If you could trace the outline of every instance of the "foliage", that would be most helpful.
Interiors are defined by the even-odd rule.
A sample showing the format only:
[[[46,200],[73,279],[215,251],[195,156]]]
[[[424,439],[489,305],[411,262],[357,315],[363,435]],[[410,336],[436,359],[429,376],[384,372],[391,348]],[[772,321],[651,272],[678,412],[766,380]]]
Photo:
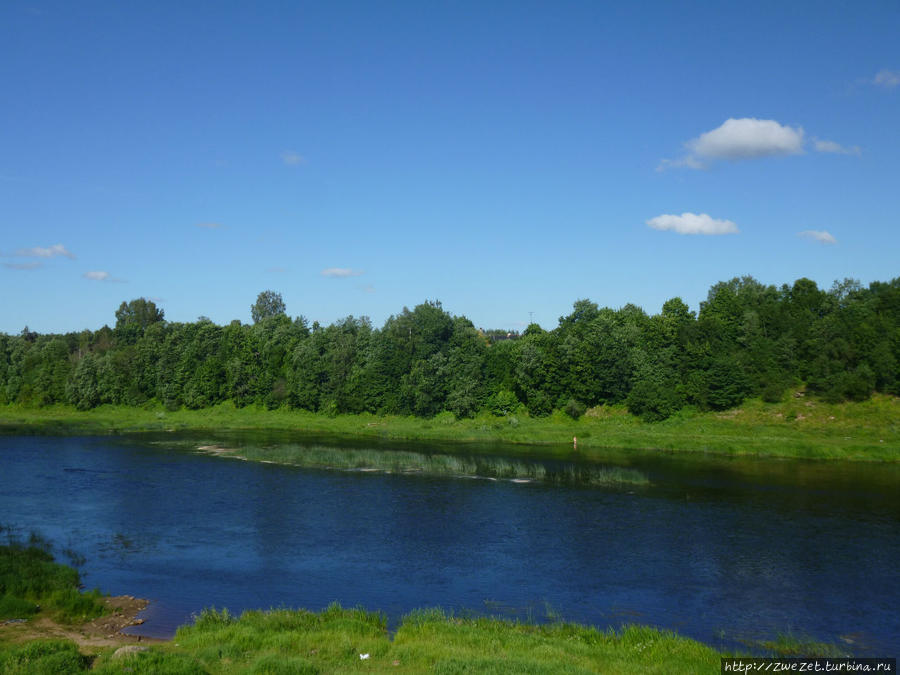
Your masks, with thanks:
[[[635,384],[628,396],[626,402],[629,412],[647,422],[655,422],[667,419],[682,407],[683,401],[671,381],[663,381],[648,379],[642,379]]]
[[[865,401],[875,392],[900,395],[900,279],[863,286],[847,279],[825,292],[808,278],[777,288],[744,276],[715,284],[695,315],[679,297],[666,301],[659,314],[651,316],[631,304],[615,310],[581,298],[552,331],[532,323],[521,335],[498,330],[478,331],[466,317],[449,315],[437,301],[427,301],[390,317],[380,329],[366,318],[349,316],[326,327],[287,317],[281,294],[267,289],[251,308],[254,324],[217,325],[203,317],[192,323],[169,323],[152,301],[141,298],[122,303],[115,313],[115,327],[62,335],[43,335],[27,330],[17,335],[0,334],[0,403],[42,407],[66,403],[87,411],[106,404],[133,406],[159,404],[167,411],[208,409],[229,401],[237,408],[258,405],[273,410],[284,406],[332,415],[367,413],[431,417],[445,410],[459,419],[473,419],[483,411],[499,417],[546,417],[561,409],[575,420],[588,408],[624,404],[642,420],[665,420],[687,404],[700,411],[728,411],[752,396],[774,403],[791,387],[802,386],[825,402]]]
[[[286,307],[281,294],[267,289],[259,294],[256,301],[251,307],[251,315],[254,323],[258,323],[266,319],[284,315],[286,311]]]

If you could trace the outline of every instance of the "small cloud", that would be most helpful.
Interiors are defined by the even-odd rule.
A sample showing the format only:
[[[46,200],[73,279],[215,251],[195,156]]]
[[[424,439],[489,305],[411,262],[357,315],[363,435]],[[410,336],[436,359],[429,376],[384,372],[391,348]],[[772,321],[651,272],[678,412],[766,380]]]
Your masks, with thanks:
[[[361,276],[364,272],[360,270],[355,270],[347,268],[329,268],[321,270],[321,275],[325,277],[336,278],[343,278]]]
[[[735,161],[773,156],[799,154],[803,152],[804,132],[802,128],[783,125],[774,120],[764,120],[753,118],[730,118],[717,128],[704,133],[684,144],[689,154],[678,160],[663,159],[656,170],[663,170],[670,167],[705,168],[711,161],[722,160]]]
[[[71,259],[75,259],[75,255],[70,252],[61,244],[57,244],[49,247],[34,247],[27,249],[21,249],[16,252],[16,255],[22,257],[32,257],[49,258],[61,256],[66,257]]]
[[[286,150],[281,153],[281,157],[284,164],[290,166],[295,166],[300,164],[305,163],[305,158],[298,153],[290,150]]]
[[[836,238],[828,232],[823,230],[822,231],[812,230],[807,230],[797,233],[800,237],[816,241],[823,244],[833,245],[837,243]]]
[[[900,85],[900,71],[894,71],[883,69],[873,78],[872,83],[887,89],[891,89]]]
[[[666,231],[673,231],[679,234],[702,235],[718,235],[739,233],[739,229],[735,223],[729,220],[714,219],[707,214],[696,214],[687,212],[680,215],[664,214],[647,220],[646,224],[654,229]]]
[[[741,160],[777,155],[796,154],[802,152],[803,136],[803,129],[784,126],[773,120],[763,120],[752,118],[735,119],[731,118],[715,129],[704,133],[686,144],[695,156],[716,159]]]
[[[859,146],[845,147],[833,141],[818,139],[814,139],[814,147],[817,152],[861,156],[861,150]]]
[[[656,171],[660,172],[670,168],[681,168],[702,169],[707,168],[705,164],[696,158],[691,156],[687,156],[677,160],[662,159],[656,169]]]
[[[196,223],[196,227],[207,229],[219,229],[223,227],[220,223],[210,222],[205,222],[203,223]]]
[[[89,271],[82,274],[83,278],[90,280],[107,282],[118,283],[124,283],[124,280],[113,277],[106,271]]]
[[[39,261],[31,261],[33,262],[21,263],[9,263],[5,262],[1,264],[7,269],[20,270],[30,270],[37,269],[43,266],[43,263]]]

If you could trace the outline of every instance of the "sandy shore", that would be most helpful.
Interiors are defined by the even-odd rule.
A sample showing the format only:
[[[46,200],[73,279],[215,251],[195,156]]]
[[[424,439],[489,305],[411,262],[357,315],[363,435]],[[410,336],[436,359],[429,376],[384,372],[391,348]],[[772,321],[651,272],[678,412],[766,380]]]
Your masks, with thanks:
[[[83,624],[63,625],[45,617],[40,617],[24,622],[0,622],[0,634],[4,639],[13,642],[22,642],[38,639],[67,639],[75,642],[81,647],[103,647],[162,642],[158,639],[125,634],[120,631],[130,626],[144,622],[136,616],[149,605],[148,601],[130,596],[107,597],[104,602],[110,610],[108,614]]]

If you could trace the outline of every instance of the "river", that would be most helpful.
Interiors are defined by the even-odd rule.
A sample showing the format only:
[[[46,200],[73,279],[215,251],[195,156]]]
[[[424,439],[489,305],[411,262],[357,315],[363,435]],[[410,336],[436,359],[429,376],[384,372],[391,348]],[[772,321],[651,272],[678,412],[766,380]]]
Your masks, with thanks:
[[[279,441],[250,434],[212,437],[168,434],[107,437],[0,436],[0,522],[24,533],[34,530],[85,558],[78,564],[85,584],[115,595],[130,594],[152,600],[136,633],[166,638],[203,607],[241,609],[280,606],[320,609],[332,602],[386,612],[393,626],[410,609],[437,606],[462,614],[487,614],[527,620],[565,619],[602,628],[636,622],[666,628],[722,648],[744,651],[783,632],[832,643],[856,655],[896,655],[900,650],[900,469],[898,465],[689,457],[656,453],[611,453],[606,463],[638,470],[650,484],[592,485],[575,482],[491,480],[467,477],[305,468],[226,459],[195,450],[210,441],[233,447]],[[522,448],[464,447],[468,457],[522,456]],[[543,462],[552,470],[586,464],[582,458],[549,456]],[[404,444],[404,451],[448,453],[447,446]]]

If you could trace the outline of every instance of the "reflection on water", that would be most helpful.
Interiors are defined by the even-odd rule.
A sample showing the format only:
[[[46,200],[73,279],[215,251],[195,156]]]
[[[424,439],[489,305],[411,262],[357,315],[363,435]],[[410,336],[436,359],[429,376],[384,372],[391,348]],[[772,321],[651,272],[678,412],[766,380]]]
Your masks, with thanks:
[[[656,625],[732,649],[788,631],[839,644],[855,653],[896,654],[900,645],[898,554],[900,550],[900,475],[898,466],[688,458],[648,453],[609,453],[600,465],[636,471],[650,482],[640,487],[555,481],[465,480],[426,473],[340,471],[227,460],[196,452],[197,445],[212,444],[242,452],[283,446],[322,448],[322,438],[308,444],[272,436],[168,437],[151,438],[0,438],[0,521],[36,530],[84,556],[84,583],[115,594],[131,594],[152,599],[141,633],[166,636],[204,606],[247,608],[285,605],[319,609],[333,601],[385,611],[393,621],[413,608],[439,605],[449,609],[537,620],[560,618],[603,626],[634,622]],[[585,475],[599,468],[574,456],[551,456],[539,463],[528,461],[518,448],[468,448],[459,466],[521,465],[546,477],[572,468]],[[451,456],[446,446],[372,447],[371,442],[354,450]]]

